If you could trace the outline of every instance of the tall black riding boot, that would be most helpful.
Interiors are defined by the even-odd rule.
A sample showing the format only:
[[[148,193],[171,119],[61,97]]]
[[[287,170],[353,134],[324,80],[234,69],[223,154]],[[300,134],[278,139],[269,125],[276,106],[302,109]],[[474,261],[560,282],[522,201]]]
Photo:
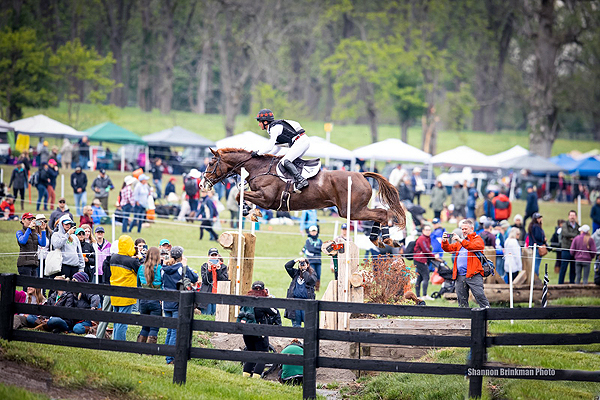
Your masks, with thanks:
[[[308,182],[301,174],[296,167],[291,161],[287,160],[285,160],[283,165],[286,170],[290,172],[294,178],[295,182],[295,189],[296,191],[300,191],[304,188],[308,186]]]

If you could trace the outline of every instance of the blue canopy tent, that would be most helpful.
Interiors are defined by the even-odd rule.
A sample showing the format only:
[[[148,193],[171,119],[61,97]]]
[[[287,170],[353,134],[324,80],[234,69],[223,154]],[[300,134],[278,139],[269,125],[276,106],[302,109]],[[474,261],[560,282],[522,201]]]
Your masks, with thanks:
[[[573,167],[568,169],[571,174],[577,174],[583,177],[595,176],[600,173],[600,161],[594,157],[589,157],[579,160],[575,160],[577,164]]]
[[[576,165],[578,161],[572,158],[572,157],[565,153],[558,155],[549,159],[549,161],[550,161],[559,166],[564,168],[567,171],[576,166]]]

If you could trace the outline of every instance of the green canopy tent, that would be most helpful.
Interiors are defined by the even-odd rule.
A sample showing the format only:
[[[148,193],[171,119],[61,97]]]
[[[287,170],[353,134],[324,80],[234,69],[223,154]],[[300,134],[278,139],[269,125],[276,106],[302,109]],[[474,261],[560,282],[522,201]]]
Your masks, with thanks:
[[[89,135],[89,140],[92,141],[105,142],[121,144],[131,144],[147,146],[146,142],[141,137],[126,129],[111,122],[106,122],[87,129],[83,131]],[[124,161],[123,156],[124,152],[121,152],[122,156],[121,165],[121,171],[124,171]]]

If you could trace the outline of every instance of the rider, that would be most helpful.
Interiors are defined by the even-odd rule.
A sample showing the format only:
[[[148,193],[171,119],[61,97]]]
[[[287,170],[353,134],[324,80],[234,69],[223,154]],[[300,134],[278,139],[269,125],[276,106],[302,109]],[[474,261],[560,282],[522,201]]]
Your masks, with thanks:
[[[275,120],[273,113],[270,109],[261,109],[256,118],[262,130],[267,130],[270,137],[268,144],[261,150],[252,152],[252,158],[269,153],[277,154],[280,147],[288,147],[290,148],[282,160],[283,167],[294,177],[295,185],[295,190],[299,191],[308,186],[308,182],[301,174],[293,163],[296,159],[302,157],[309,147],[309,140],[304,130],[297,121],[289,120]]]

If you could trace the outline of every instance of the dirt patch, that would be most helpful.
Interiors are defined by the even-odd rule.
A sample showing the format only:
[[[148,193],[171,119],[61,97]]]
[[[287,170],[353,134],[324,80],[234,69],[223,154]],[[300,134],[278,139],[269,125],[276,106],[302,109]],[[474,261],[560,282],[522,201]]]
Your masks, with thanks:
[[[334,382],[343,383],[352,382],[357,378],[351,370],[323,368],[317,368],[317,383],[324,384]],[[241,335],[221,333],[215,333],[211,340],[212,344],[218,349],[233,350],[242,350],[245,346]],[[331,341],[322,340],[320,343],[320,355],[327,357],[350,358],[349,347],[349,343],[345,342]],[[291,338],[270,337],[268,342],[280,353],[290,342]],[[275,379],[277,378],[269,375],[268,379]]]
[[[99,392],[98,390],[82,388],[72,389],[54,386],[51,373],[41,369],[29,366],[25,364],[0,358],[0,383],[20,387],[31,392],[42,394],[51,398],[68,399],[79,400],[77,399],[95,400],[114,399],[119,397],[115,392],[110,394]]]

